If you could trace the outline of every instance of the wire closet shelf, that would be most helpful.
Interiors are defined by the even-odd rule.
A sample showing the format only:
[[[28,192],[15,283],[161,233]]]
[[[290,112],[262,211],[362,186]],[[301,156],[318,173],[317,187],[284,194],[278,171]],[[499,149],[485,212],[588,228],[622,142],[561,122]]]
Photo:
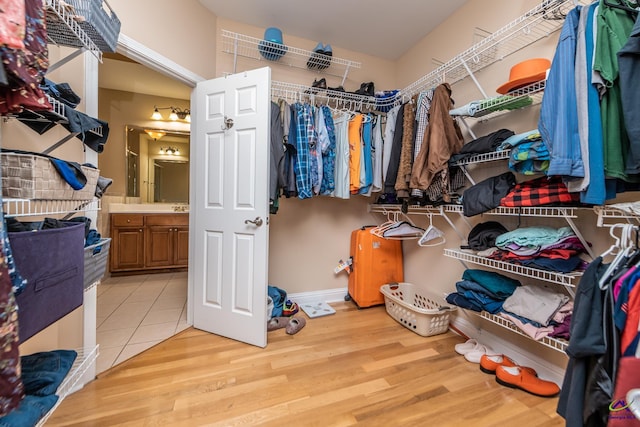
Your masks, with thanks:
[[[396,97],[378,104],[383,107],[410,100],[412,96],[435,87],[444,82],[453,84],[518,51],[550,35],[562,27],[566,14],[578,4],[585,4],[585,0],[545,0],[538,5],[515,20],[503,27],[401,90]]]

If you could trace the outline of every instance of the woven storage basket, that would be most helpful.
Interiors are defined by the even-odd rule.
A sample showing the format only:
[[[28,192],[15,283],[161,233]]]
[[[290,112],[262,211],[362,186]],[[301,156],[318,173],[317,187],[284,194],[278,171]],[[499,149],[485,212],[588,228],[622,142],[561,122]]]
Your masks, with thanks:
[[[109,253],[111,238],[102,238],[99,242],[93,245],[87,246],[84,249],[84,287],[85,289],[89,287],[94,283],[102,279],[105,273]]]
[[[107,2],[103,0],[67,0],[67,3],[74,7],[76,19],[82,29],[92,40],[101,51],[106,52],[115,52],[121,25],[120,21],[115,13]]]
[[[2,196],[9,198],[41,200],[93,200],[100,170],[83,166],[81,168],[87,179],[85,187],[80,190],[74,190],[58,173],[49,158],[31,154],[9,153],[1,153],[0,162],[2,173]]]
[[[437,302],[438,298],[433,296],[410,283],[394,283],[383,285],[380,290],[384,297],[386,310],[389,315],[401,324],[407,328],[422,336],[430,336],[444,333],[448,330],[450,318],[450,313],[456,310],[456,307],[442,305]]]

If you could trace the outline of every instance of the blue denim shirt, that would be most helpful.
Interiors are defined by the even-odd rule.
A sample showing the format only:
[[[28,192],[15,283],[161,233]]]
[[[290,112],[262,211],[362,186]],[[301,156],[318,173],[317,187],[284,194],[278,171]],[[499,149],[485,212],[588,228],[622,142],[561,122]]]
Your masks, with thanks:
[[[547,81],[542,103],[538,127],[543,139],[550,153],[550,162],[547,175],[562,175],[570,177],[584,177],[584,167],[581,154],[576,104],[577,105],[574,79],[575,71],[575,58],[577,30],[581,6],[577,6],[568,13],[562,29]]]

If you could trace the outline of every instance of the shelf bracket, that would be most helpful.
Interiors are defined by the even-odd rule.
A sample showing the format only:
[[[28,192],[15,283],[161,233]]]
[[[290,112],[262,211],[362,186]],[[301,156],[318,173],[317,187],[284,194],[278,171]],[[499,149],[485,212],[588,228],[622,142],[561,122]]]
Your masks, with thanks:
[[[473,72],[467,64],[466,61],[462,58],[460,58],[460,61],[466,70],[468,74],[471,78],[482,95],[483,99],[487,99],[488,97],[486,93],[475,76]]]
[[[72,60],[84,53],[87,49],[83,47],[84,48],[79,48],[65,57],[59,60],[55,63],[49,66],[47,72],[47,74],[63,66]]]
[[[592,260],[595,259],[595,255],[593,251],[582,235],[578,228],[575,224],[571,217],[567,214],[565,210],[562,210],[563,216],[582,244]]]
[[[233,62],[233,73],[235,74],[237,71],[237,67],[238,47],[238,37],[237,33],[234,37],[234,43]]]
[[[478,138],[477,137],[476,135],[467,123],[465,119],[462,117],[458,117],[457,119],[461,121],[465,129],[470,135],[474,140]]]
[[[48,154],[55,150],[56,149],[61,146],[69,140],[75,137],[80,133],[78,132],[72,132],[64,137],[54,144],[49,147],[43,151],[41,152],[44,154]]]

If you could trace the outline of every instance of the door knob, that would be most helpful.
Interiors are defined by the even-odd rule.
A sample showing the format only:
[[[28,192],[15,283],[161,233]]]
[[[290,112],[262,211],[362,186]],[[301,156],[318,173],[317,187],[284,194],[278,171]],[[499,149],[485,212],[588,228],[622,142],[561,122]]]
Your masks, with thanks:
[[[226,116],[224,116],[224,123],[221,127],[222,130],[227,130],[232,128],[234,124],[234,123],[233,119],[229,118]]]
[[[244,223],[247,224],[251,223],[258,227],[260,227],[263,223],[263,222],[262,218],[258,217],[256,217],[255,220],[245,220]]]

